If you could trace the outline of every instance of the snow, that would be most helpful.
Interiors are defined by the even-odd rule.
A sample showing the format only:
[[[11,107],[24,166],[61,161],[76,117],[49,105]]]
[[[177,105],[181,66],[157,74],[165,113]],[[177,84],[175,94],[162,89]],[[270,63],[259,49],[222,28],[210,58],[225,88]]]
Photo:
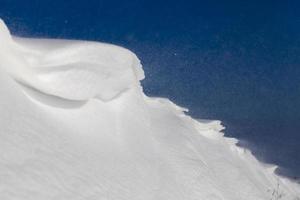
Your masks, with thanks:
[[[138,58],[130,51],[117,46],[93,42],[43,39],[29,39],[12,37],[4,23],[0,21],[0,182],[0,200],[7,200],[78,200],[198,200],[261,200],[278,199],[280,194],[284,194],[280,199],[295,200],[300,196],[300,186],[274,174],[275,166],[267,167],[255,159],[249,151],[236,146],[237,139],[223,137],[221,121],[196,120],[186,115],[184,109],[163,98],[147,97],[143,92],[139,81],[145,77]]]

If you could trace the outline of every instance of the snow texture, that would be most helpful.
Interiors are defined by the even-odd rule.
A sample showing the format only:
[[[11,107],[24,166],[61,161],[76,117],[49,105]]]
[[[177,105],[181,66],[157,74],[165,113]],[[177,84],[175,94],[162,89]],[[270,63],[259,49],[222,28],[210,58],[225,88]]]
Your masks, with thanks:
[[[296,200],[299,196],[299,185],[274,174],[275,166],[266,166],[257,161],[249,151],[236,146],[237,139],[225,138],[221,132],[223,128],[219,121],[196,120],[184,114],[185,109],[178,107],[167,99],[148,97],[144,94],[139,81],[145,77],[139,60],[131,51],[112,45],[93,42],[60,40],[32,39],[12,37],[2,20],[0,26],[0,178],[0,200],[186,200],[273,200],[277,199]]]

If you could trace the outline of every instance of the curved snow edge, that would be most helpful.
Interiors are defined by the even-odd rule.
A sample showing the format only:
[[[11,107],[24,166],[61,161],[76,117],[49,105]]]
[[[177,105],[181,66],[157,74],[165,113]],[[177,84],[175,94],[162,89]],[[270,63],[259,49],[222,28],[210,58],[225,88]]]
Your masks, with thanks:
[[[13,37],[4,23],[0,18],[0,61],[1,59],[0,67],[5,71],[14,79],[22,84],[35,89],[43,93],[69,100],[86,101],[92,98],[97,98],[104,101],[108,101],[117,97],[122,93],[130,89],[141,90],[140,81],[145,78],[140,61],[134,53],[124,48],[113,45],[94,42],[63,40],[37,39],[29,39]]]

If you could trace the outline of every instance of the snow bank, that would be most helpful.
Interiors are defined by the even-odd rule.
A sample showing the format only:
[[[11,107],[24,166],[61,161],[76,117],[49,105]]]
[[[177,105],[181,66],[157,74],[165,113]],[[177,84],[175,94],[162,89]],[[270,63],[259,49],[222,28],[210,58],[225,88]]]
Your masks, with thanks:
[[[260,200],[279,199],[279,195],[284,199],[295,200],[299,194],[299,186],[274,174],[274,167],[268,169],[261,164],[246,150],[236,147],[236,139],[224,138],[220,132],[223,128],[219,121],[195,120],[184,114],[184,109],[163,98],[150,98],[144,95],[139,82],[144,76],[139,60],[133,53],[120,47],[100,43],[77,41],[29,39],[11,37],[7,28],[1,20],[0,25],[0,187],[0,199],[9,200],[51,200],[64,200],[68,199],[97,200],[101,199],[114,200],[232,200]]]

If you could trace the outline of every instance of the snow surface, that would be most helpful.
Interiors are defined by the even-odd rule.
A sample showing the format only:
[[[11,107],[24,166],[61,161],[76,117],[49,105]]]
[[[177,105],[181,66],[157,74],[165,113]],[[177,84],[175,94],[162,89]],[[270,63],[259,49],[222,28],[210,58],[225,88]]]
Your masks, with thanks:
[[[296,200],[300,193],[300,186],[274,174],[275,166],[266,166],[258,162],[249,151],[236,146],[237,139],[225,138],[221,132],[223,128],[220,121],[195,120],[184,114],[184,109],[163,98],[152,98],[145,96],[139,82],[144,76],[139,60],[132,52],[117,46],[93,42],[60,40],[28,39],[12,37],[4,23],[0,20],[0,177],[0,200],[161,200],[271,200],[279,199]]]

